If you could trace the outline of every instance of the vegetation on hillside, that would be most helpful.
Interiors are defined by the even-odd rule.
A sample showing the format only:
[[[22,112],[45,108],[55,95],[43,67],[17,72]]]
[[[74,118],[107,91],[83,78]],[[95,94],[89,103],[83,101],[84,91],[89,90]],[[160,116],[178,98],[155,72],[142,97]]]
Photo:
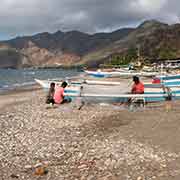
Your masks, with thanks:
[[[138,56],[137,49],[133,47],[132,47],[127,50],[128,51],[122,54],[117,54],[111,55],[105,64],[108,65],[126,65],[130,63],[131,62],[135,62],[133,61],[137,60]]]
[[[176,50],[175,50],[171,48],[161,48],[159,51],[159,59],[171,59],[176,58]]]

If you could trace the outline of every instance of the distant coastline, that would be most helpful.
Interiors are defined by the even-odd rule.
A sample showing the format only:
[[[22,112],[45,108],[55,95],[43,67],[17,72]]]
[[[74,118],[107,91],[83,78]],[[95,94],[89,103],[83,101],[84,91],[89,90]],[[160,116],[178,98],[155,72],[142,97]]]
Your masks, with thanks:
[[[10,69],[14,70],[12,69],[17,70],[31,70],[46,69],[64,69],[62,70],[69,69],[80,69],[80,70],[84,68],[84,65],[62,65],[60,66],[42,66],[28,67],[22,67],[18,68],[14,67],[0,67],[0,69],[5,69],[5,70],[9,69],[12,70]]]

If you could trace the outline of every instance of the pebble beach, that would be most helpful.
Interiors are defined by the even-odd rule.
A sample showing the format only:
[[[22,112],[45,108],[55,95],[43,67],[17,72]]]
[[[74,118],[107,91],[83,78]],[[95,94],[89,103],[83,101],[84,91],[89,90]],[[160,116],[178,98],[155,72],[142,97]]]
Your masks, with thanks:
[[[77,103],[71,103],[53,107],[45,104],[45,99],[46,93],[42,90],[38,88],[24,91],[15,91],[0,95],[0,179],[5,180],[19,179],[20,180],[32,180],[36,179],[51,180],[154,180],[180,180],[180,145],[179,141],[180,137],[180,102],[173,102],[172,109],[166,111],[164,104],[151,104],[142,109],[132,112],[123,106],[119,105],[85,104],[79,111]]]

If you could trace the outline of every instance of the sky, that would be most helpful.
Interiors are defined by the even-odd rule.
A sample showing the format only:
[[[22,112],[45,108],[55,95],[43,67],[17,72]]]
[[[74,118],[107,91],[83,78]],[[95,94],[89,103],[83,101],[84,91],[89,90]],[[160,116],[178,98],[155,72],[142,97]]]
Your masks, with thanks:
[[[103,32],[109,32],[124,27],[133,27],[138,25],[145,20],[155,19],[169,24],[178,23],[180,20],[180,0],[1,0],[0,11],[0,40],[8,39],[16,37],[16,36],[31,35],[42,32],[55,32],[59,30],[63,31],[78,30],[84,32],[90,33]]]

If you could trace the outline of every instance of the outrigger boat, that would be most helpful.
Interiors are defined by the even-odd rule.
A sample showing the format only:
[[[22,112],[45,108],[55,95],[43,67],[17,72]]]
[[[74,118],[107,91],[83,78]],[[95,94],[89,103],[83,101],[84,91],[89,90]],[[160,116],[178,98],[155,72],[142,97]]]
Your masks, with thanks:
[[[90,71],[86,70],[84,71],[87,75],[100,78],[118,77],[127,76],[125,77],[137,76],[152,77],[157,75],[160,73],[156,72],[127,72],[129,71],[125,72],[111,71],[112,72],[98,71]]]
[[[81,80],[75,81],[71,80],[67,80],[67,83],[72,86],[78,86],[83,84],[94,85],[106,85],[108,86],[121,85],[121,82],[113,81],[105,81],[93,80],[89,80],[83,79]],[[53,82],[57,85],[60,85],[61,84],[63,80],[56,80],[58,79],[52,80],[44,80],[36,79],[34,80],[44,88],[46,89],[50,87],[50,83]]]
[[[53,80],[43,80],[35,79],[35,81],[39,84],[45,89],[49,89],[51,83],[54,82],[55,84],[55,86],[60,86],[62,82],[63,81]],[[80,86],[78,86],[68,85],[65,89],[65,93],[67,93],[78,94],[80,90]]]
[[[118,81],[108,81],[92,80],[83,79],[81,80],[75,81],[71,80],[67,80],[69,87],[70,85],[73,86],[79,86],[84,84],[93,85],[102,85],[113,86],[122,85],[122,83]],[[145,88],[158,88],[169,87],[173,87],[180,86],[180,79],[179,81],[175,80],[168,80],[161,83],[144,83]],[[47,89],[50,87],[50,83],[53,82],[57,85],[61,85],[61,84],[63,80],[56,80],[58,79],[52,80],[44,80],[36,79],[34,80],[44,88]]]
[[[143,98],[145,102],[152,102],[165,101],[169,95],[173,97],[173,99],[180,99],[180,88],[175,86],[170,88],[163,86],[160,84],[145,84],[145,90],[144,94],[127,94],[127,89],[123,90],[121,86],[120,82],[116,82],[113,87],[107,85],[107,81],[104,82],[104,84],[97,84],[96,80],[95,82],[87,81],[88,82],[95,83],[90,85],[91,84],[76,82],[71,82],[65,89],[65,95],[69,96],[74,99],[74,98],[79,97],[83,98],[85,101],[96,102],[127,102],[129,98]],[[36,82],[38,82],[44,88],[49,88],[49,86],[52,81],[42,80],[37,80],[36,78]],[[60,85],[62,83],[59,81],[57,82],[53,81],[56,85]]]
[[[179,80],[180,80],[180,74],[168,74],[166,75],[156,76],[155,78],[162,80],[176,80],[174,79]]]
[[[170,87],[175,86],[180,86],[180,74],[175,74],[177,75],[171,75],[161,76],[157,76],[153,79],[153,83],[158,83],[163,85],[166,86]]]
[[[179,93],[175,93],[175,92],[170,95],[171,94],[167,93],[163,92],[165,93],[159,93],[155,94],[149,93],[151,94],[144,93],[146,94],[101,94],[81,93],[80,95],[74,94],[68,94],[67,92],[66,96],[75,97],[81,97],[84,101],[91,102],[110,102],[123,103],[128,102],[128,101],[130,98],[143,99],[143,101],[147,103],[150,102],[159,102],[166,101],[169,96],[170,96],[172,100],[179,100],[180,98],[180,91]]]

